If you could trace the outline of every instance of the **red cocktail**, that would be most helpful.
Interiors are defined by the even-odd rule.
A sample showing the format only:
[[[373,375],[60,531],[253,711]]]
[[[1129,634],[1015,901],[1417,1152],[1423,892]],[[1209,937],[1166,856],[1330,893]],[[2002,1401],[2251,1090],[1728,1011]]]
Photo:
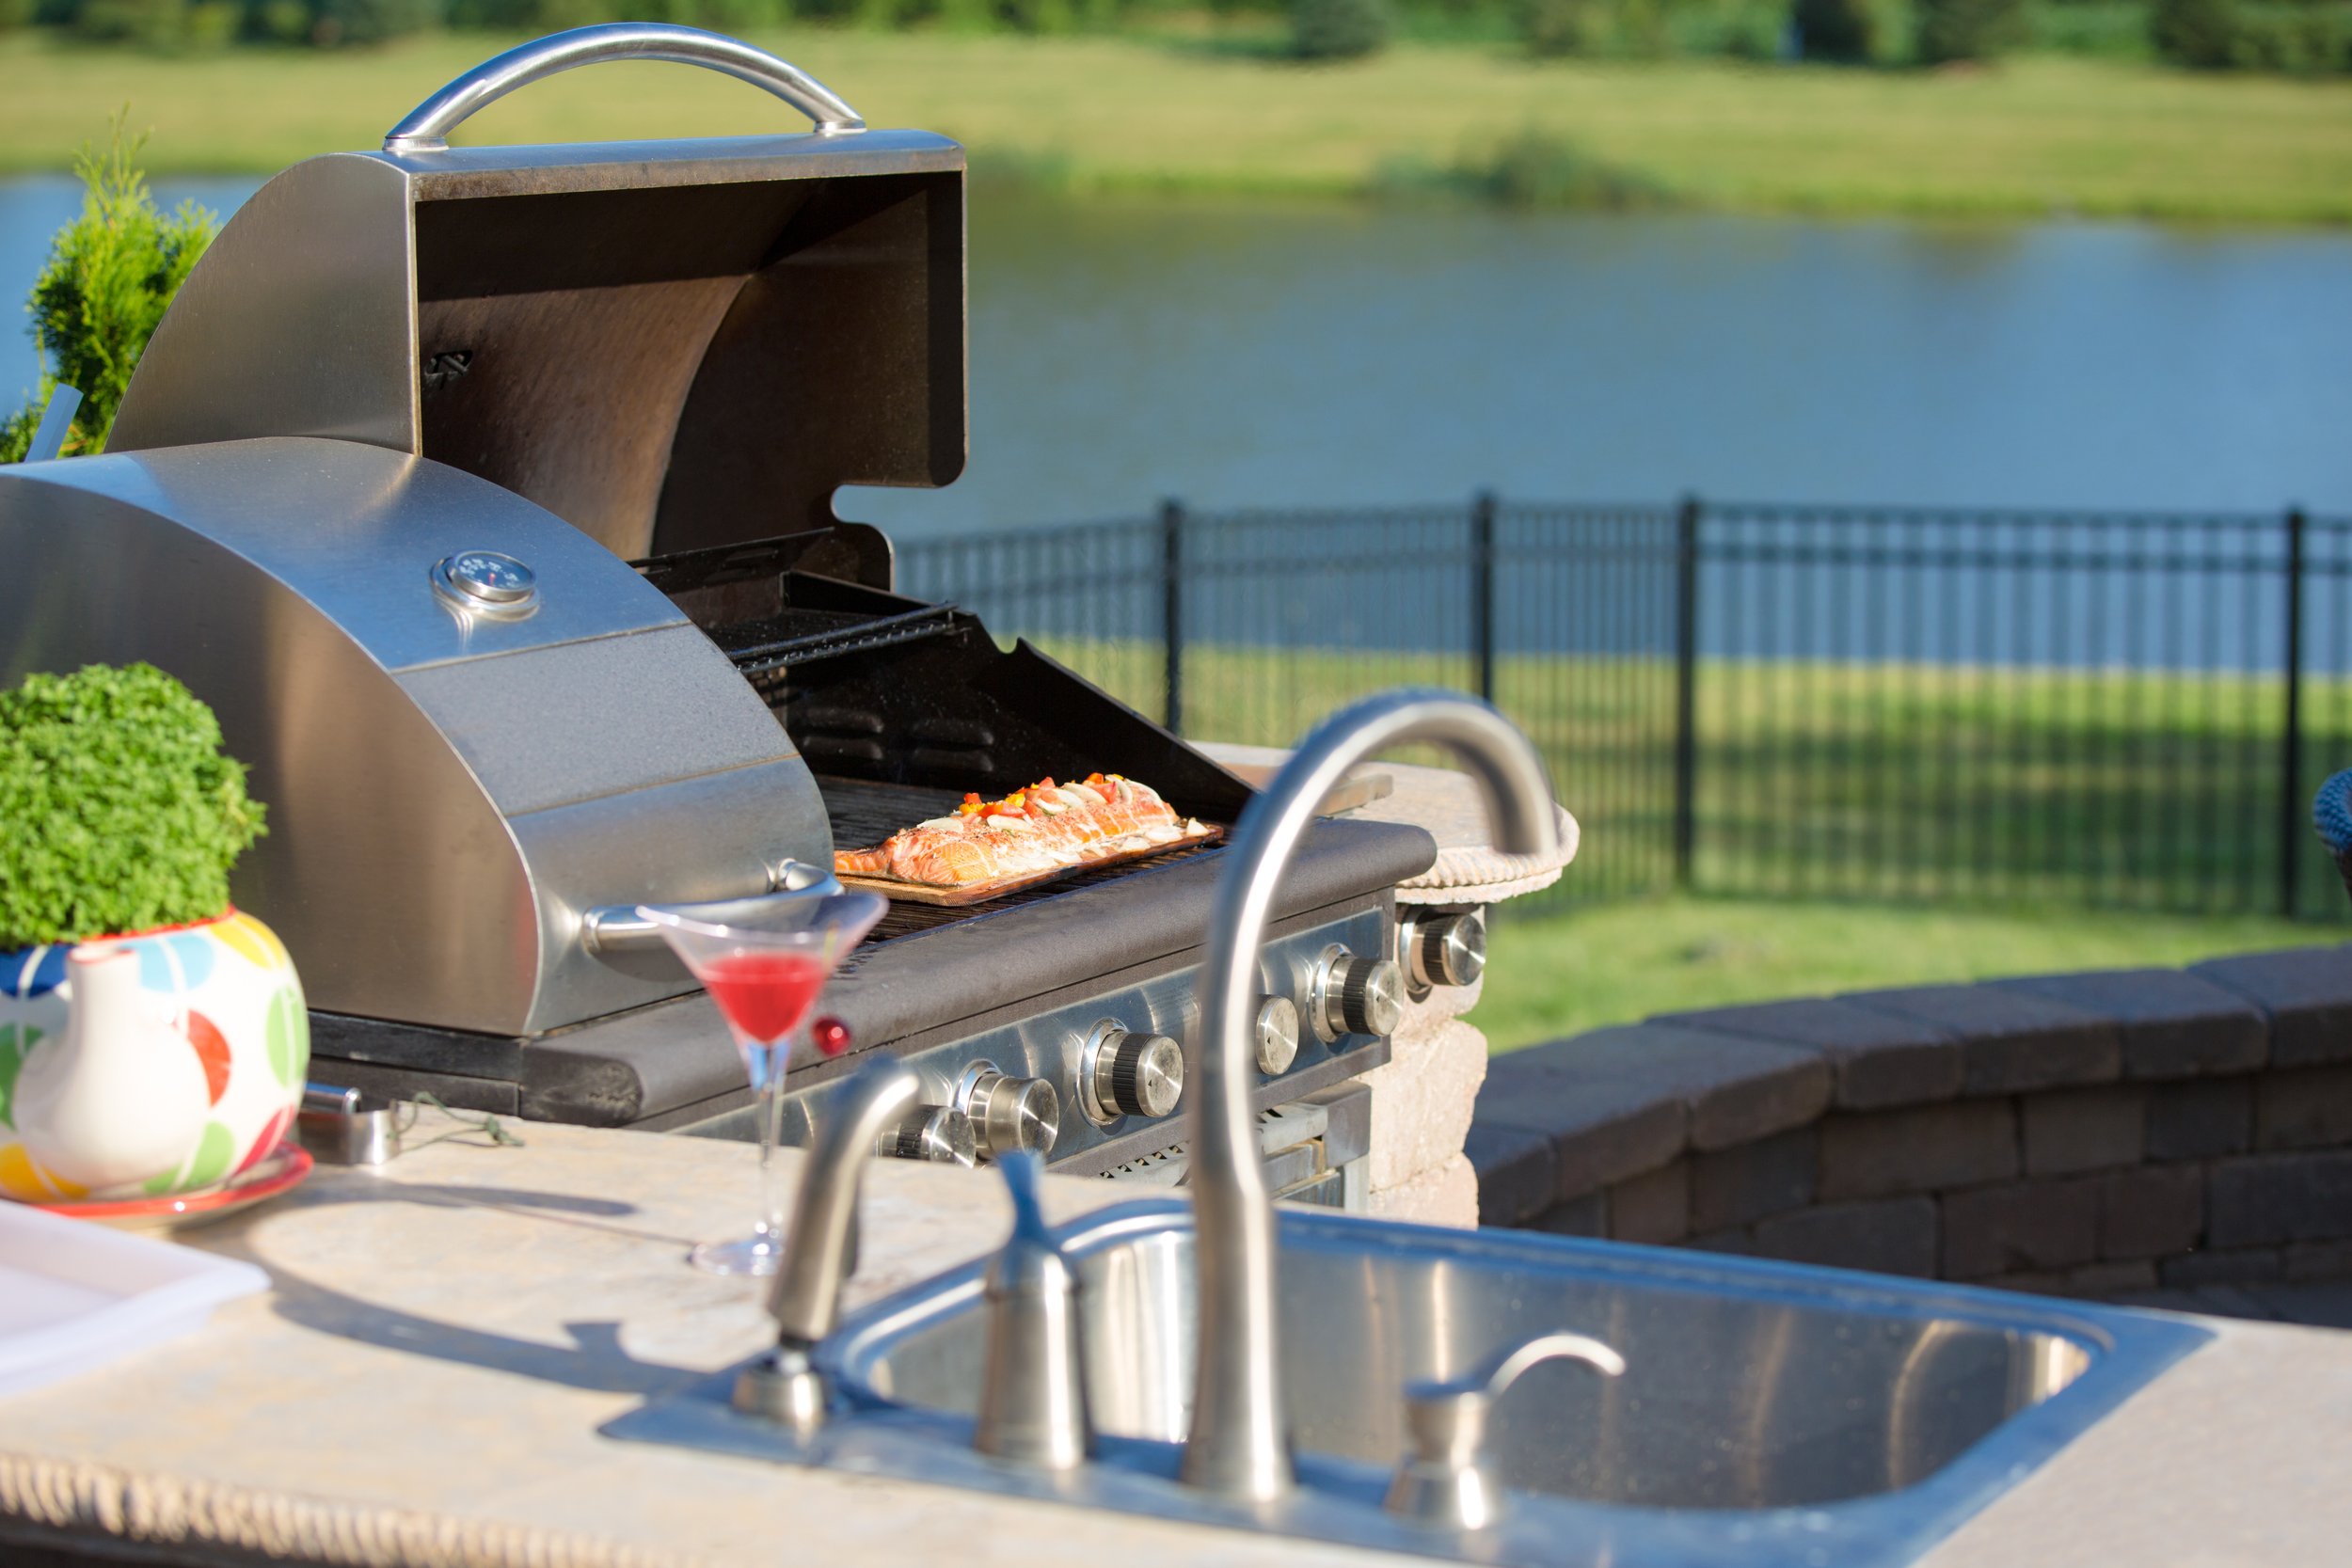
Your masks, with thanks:
[[[817,955],[788,950],[776,952],[748,951],[723,955],[699,974],[709,995],[740,1038],[773,1042],[798,1028],[829,978],[832,966]]]
[[[710,1273],[772,1275],[780,1262],[783,1245],[781,1203],[773,1175],[773,1151],[779,1133],[781,1084],[815,1004],[840,959],[887,910],[886,900],[870,894],[811,895],[763,901],[757,924],[710,924],[648,906],[638,912],[660,927],[671,946],[712,997],[742,1053],[757,1101],[762,1202],[759,1223],[751,1237],[694,1246],[689,1259]]]

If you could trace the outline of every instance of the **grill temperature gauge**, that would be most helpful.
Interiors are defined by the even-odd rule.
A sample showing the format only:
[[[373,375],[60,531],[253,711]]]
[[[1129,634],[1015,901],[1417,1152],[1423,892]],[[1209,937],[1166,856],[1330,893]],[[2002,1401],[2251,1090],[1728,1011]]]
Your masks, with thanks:
[[[429,573],[435,592],[455,608],[469,614],[503,617],[525,616],[536,608],[537,594],[534,572],[521,561],[496,551],[475,549],[457,552],[437,562]]]

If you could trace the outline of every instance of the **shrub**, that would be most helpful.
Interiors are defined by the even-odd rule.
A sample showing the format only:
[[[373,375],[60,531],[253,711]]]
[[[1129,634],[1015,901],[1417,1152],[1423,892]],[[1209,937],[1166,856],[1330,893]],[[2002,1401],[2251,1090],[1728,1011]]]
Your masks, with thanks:
[[[1916,48],[1921,60],[1930,64],[1987,60],[2010,52],[2025,41],[2026,29],[2023,0],[1921,0]]]
[[[997,8],[999,19],[1015,31],[1036,35],[1058,35],[1076,31],[1080,15],[1070,0],[1003,0]],[[1370,47],[1358,53],[1371,53],[1386,42],[1384,32]]]
[[[2303,74],[2352,71],[2352,16],[2343,6],[2244,4],[2237,0],[2158,0],[2150,16],[2150,38],[2160,56],[2189,69],[2262,71]]]
[[[1387,45],[1393,30],[1393,19],[1386,0],[1292,0],[1290,10],[1292,54],[1300,59],[1325,61],[1362,58],[1377,53]]]
[[[1790,17],[1800,36],[1802,56],[1810,60],[1850,63],[1865,63],[1884,58],[1888,44],[1883,9],[1872,0],[1794,0]]]
[[[1673,53],[1672,42],[1661,0],[1617,0],[1613,20],[1616,52],[1629,57],[1660,59]]]
[[[183,33],[184,0],[85,0],[73,15],[72,30],[80,39],[96,43],[127,43],[156,52],[168,52],[177,46]]]
[[[245,29],[247,36],[255,40],[285,44],[307,43],[310,36],[310,13],[306,0],[260,0],[247,10]]]
[[[1591,56],[1606,53],[1612,36],[1607,0],[1522,0],[1518,8],[1519,35],[1530,54],[1541,57]]]
[[[2149,15],[2150,37],[2158,54],[2165,59],[2192,69],[2221,70],[2233,66],[2240,24],[2236,0],[2156,0]]]
[[[169,217],[160,213],[134,159],[145,138],[123,141],[124,115],[112,121],[109,147],[103,156],[85,147],[75,165],[85,187],[83,213],[56,236],[27,305],[42,372],[33,403],[0,428],[0,462],[20,460],[47,399],[60,382],[78,388],[84,399],[69,437],[68,452],[102,451],[131,374],[169,302],[218,230],[213,214],[186,203]]]
[[[1686,54],[1717,54],[1746,60],[1773,60],[1781,57],[1788,44],[1790,18],[1784,9],[1766,5],[1743,4],[1716,12],[1713,26],[1705,34],[1682,45]]]
[[[1596,158],[1570,140],[1532,127],[1501,143],[1486,159],[1467,161],[1456,167],[1460,182],[1495,203],[1511,208],[1625,210],[1667,204],[1667,193],[1652,179]]]
[[[310,41],[321,48],[371,45],[416,33],[440,22],[439,0],[314,0]]]
[[[28,25],[34,19],[36,8],[35,0],[0,0],[0,33]]]
[[[2055,3],[2029,4],[2027,17],[2030,48],[2044,53],[2122,59],[2146,59],[2151,54],[2149,8],[2133,0],[2070,0]]]
[[[34,674],[0,698],[0,819],[10,827],[0,838],[0,952],[212,918],[230,906],[228,875],[237,857],[263,832],[263,808],[246,797],[245,767],[221,752],[221,733],[215,714],[178,681],[149,665],[89,666],[72,675]]]

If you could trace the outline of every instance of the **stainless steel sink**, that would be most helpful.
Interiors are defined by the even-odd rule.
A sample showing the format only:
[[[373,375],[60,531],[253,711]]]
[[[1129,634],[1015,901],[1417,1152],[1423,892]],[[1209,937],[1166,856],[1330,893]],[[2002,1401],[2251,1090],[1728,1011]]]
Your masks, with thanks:
[[[1456,1232],[1298,1212],[1280,1219],[1283,1375],[1303,1485],[1291,1498],[1257,1509],[1217,1503],[1173,1481],[1193,1380],[1192,1233],[1187,1205],[1158,1201],[1102,1211],[1062,1232],[1082,1281],[1083,1345],[1102,1460],[1073,1478],[1044,1478],[969,1452],[984,1333],[979,1264],[943,1275],[847,1321],[819,1354],[853,1412],[804,1444],[727,1411],[725,1385],[628,1417],[613,1433],[1470,1560],[1549,1564],[1870,1564],[1906,1562],[2026,1474],[2207,1336],[2180,1320],[1971,1290],[1703,1255],[1502,1231]],[[1613,1381],[1570,1365],[1532,1370],[1500,1404],[1489,1446],[1514,1496],[1502,1522],[1482,1532],[1435,1532],[1381,1512],[1382,1484],[1405,1446],[1400,1391],[1409,1380],[1454,1377],[1530,1337],[1565,1328],[1614,1346],[1629,1369]]]

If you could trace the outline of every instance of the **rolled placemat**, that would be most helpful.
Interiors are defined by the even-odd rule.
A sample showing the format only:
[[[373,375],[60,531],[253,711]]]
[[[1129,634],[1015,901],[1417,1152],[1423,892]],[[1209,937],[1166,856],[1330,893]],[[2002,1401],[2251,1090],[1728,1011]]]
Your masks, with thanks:
[[[2313,823],[2318,835],[2333,856],[2348,894],[2352,894],[2352,769],[2346,769],[2330,776],[2318,790],[2313,808]]]

